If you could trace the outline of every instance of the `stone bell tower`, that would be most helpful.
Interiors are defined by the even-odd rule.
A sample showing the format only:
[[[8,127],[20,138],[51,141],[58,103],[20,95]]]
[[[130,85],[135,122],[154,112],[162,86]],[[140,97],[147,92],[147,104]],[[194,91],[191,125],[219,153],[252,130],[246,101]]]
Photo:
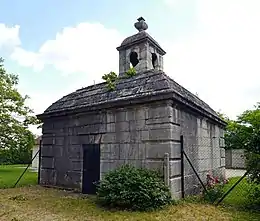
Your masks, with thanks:
[[[139,17],[134,25],[139,32],[138,33],[129,37],[125,39],[122,43],[117,49],[119,52],[119,75],[124,74],[130,67],[134,67],[137,73],[139,73],[153,69],[159,70],[163,70],[163,57],[166,53],[160,46],[146,31],[149,28],[143,17]]]

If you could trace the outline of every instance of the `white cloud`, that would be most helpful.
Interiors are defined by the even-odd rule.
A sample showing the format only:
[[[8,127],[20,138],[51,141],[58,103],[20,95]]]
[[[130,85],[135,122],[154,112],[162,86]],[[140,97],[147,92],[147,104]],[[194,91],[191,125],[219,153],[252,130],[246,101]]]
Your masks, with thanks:
[[[21,28],[17,25],[13,27],[9,27],[4,24],[1,24],[0,22],[0,49],[4,48],[4,50],[8,50],[12,49],[18,45],[20,44],[19,33],[19,28]]]
[[[221,110],[233,118],[246,109],[250,108],[260,100],[260,67],[259,63],[260,59],[260,16],[259,12],[260,8],[260,2],[256,0],[247,1],[231,0],[227,1],[223,0],[212,1],[204,0],[199,0],[197,7],[197,27],[194,33],[189,36],[185,36],[177,42],[169,42],[166,49],[168,53],[165,60],[165,71],[177,81],[189,89],[193,92],[198,92],[199,96],[208,103],[216,110]]]
[[[96,75],[101,75],[111,70],[118,71],[118,59],[116,59],[118,55],[116,48],[122,40],[122,38],[116,30],[106,28],[102,25],[97,23],[81,23],[74,27],[67,27],[62,30],[62,32],[58,33],[54,39],[46,41],[37,52],[32,52],[26,51],[21,48],[17,48],[12,55],[12,59],[17,60],[21,66],[32,66],[35,70],[40,71],[47,65],[53,65],[58,70],[65,74],[80,72],[87,73],[88,77],[92,77],[92,82]]]

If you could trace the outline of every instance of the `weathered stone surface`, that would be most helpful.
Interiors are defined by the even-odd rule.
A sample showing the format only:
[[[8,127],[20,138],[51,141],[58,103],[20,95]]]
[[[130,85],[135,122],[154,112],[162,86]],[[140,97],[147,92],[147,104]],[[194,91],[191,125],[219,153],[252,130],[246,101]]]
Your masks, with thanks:
[[[180,127],[176,125],[170,125],[170,127],[168,128],[153,129],[149,130],[149,140],[180,140],[181,131],[180,133]]]
[[[115,125],[115,132],[129,132],[130,130],[130,126],[128,121],[123,121],[119,122],[116,122]]]
[[[68,158],[75,159],[82,159],[83,155],[83,153],[82,146],[80,145],[69,145],[68,150]],[[58,157],[56,154],[55,157]]]
[[[138,159],[139,159],[139,145],[137,144],[131,144],[127,143],[125,144],[120,144],[120,159],[122,160],[133,159],[131,160]]]
[[[169,117],[152,118],[146,120],[145,124],[148,125],[164,124],[170,123],[177,124],[178,124],[177,121],[178,120],[173,118],[175,117],[171,116],[167,116]]]
[[[239,169],[244,169],[246,168],[245,161],[245,150],[241,149],[234,149],[232,150],[226,150],[226,152],[224,152],[225,160],[225,162],[226,168]],[[223,155],[222,156],[223,158]]]
[[[221,158],[221,163],[220,164],[221,166],[225,166],[225,158]]]
[[[81,171],[82,169],[82,165],[83,167],[82,162],[83,164],[82,160],[73,160],[71,161],[72,171]]]
[[[181,174],[181,160],[173,160],[175,161],[170,161],[170,177],[180,176]]]
[[[47,156],[45,157],[50,157],[54,156],[55,152],[54,154],[54,149],[52,145],[45,145],[41,147],[41,156],[43,157]]]
[[[45,169],[53,169],[54,167],[54,158],[52,157],[42,157],[41,162],[42,168]]]
[[[155,170],[161,174],[162,176],[163,174],[163,166],[164,164],[162,160],[146,160],[143,164],[145,168],[152,169],[150,170]]]
[[[107,133],[103,135],[101,139],[101,143],[115,143],[116,141],[116,134],[114,133]]]
[[[107,123],[114,123],[115,121],[115,114],[112,112],[107,111]]]
[[[146,143],[146,158],[159,159],[160,159],[164,158],[164,154],[167,153],[169,153],[169,157],[172,158],[180,158],[181,156],[181,154],[180,143],[178,143],[171,141],[165,141],[167,142]]]
[[[116,131],[116,124],[114,123],[108,123],[106,124],[107,128],[107,133],[115,133]]]
[[[56,185],[56,171],[52,169],[47,169],[41,168],[40,173],[41,174],[40,179],[40,183],[43,185],[54,185],[52,186]]]
[[[136,130],[138,131],[147,129],[146,127],[146,123],[145,119],[141,119],[139,120],[133,120],[129,121],[130,131],[136,131]]]
[[[225,149],[224,148],[220,148],[220,153],[222,154],[220,154],[223,159],[225,156]]]
[[[181,190],[181,177],[174,177],[176,178],[171,178],[170,181],[170,185],[172,194],[177,193],[175,192],[180,192]]]
[[[51,136],[43,136],[42,139],[42,145],[51,145],[55,144],[55,137]]]
[[[150,108],[148,111],[148,119],[165,118],[173,117],[173,108],[170,106],[162,106],[164,107],[159,106],[159,107]]]

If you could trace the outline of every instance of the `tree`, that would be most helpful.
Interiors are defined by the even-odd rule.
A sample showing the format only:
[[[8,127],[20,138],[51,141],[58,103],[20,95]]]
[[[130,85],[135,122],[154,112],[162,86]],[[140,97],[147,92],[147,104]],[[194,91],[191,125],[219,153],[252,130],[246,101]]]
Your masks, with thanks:
[[[226,120],[227,124],[225,137],[226,149],[246,149],[246,158],[247,168],[250,169],[250,174],[252,181],[260,183],[260,103],[256,103],[258,104],[251,110],[247,110],[237,117],[237,120],[233,121],[227,118]]]
[[[38,119],[33,115],[33,111],[27,106],[25,105],[25,101],[30,98],[27,96],[22,96],[18,91],[16,87],[18,84],[18,76],[7,72],[4,66],[4,61],[0,56],[0,151],[7,150],[17,150],[20,148],[24,148],[23,146],[28,143],[28,139],[32,139],[32,134],[27,127],[30,125],[36,125],[40,123]]]

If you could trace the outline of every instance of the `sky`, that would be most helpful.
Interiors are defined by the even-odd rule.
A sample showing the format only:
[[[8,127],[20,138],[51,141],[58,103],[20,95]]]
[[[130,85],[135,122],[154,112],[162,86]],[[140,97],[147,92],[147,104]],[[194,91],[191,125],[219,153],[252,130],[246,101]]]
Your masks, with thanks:
[[[245,110],[253,107],[260,99],[260,0],[134,0],[129,1],[115,0],[54,0],[40,0],[36,1],[26,0],[2,0],[1,4],[0,27],[0,56],[5,59],[5,66],[8,71],[17,74],[19,78],[18,90],[24,95],[29,95],[31,99],[26,102],[37,114],[41,113],[54,102],[63,96],[80,88],[101,82],[102,75],[113,71],[118,72],[119,57],[116,48],[125,38],[138,32],[133,25],[138,17],[144,17],[149,27],[147,31],[161,46],[166,52],[164,59],[164,70],[166,74],[210,105],[214,110],[222,112],[233,119]],[[34,133],[41,134],[40,130],[32,129]]]

